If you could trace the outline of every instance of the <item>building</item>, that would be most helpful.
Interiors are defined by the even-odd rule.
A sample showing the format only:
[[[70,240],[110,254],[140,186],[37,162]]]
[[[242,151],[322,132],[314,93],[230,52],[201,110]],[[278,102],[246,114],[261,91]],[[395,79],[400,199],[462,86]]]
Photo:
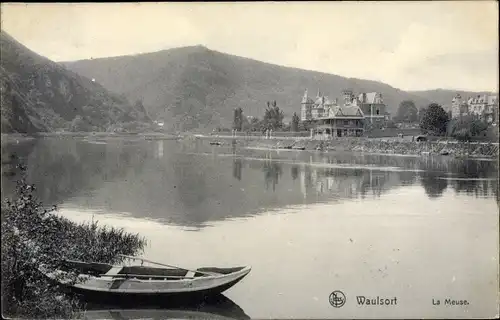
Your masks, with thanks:
[[[386,105],[383,101],[382,94],[377,92],[371,92],[369,93],[362,93],[358,95],[359,105],[369,123],[374,124],[374,123],[385,124],[390,118],[390,114],[388,113]]]
[[[310,121],[315,125],[312,130],[312,134],[318,136],[322,136],[326,138],[349,136],[362,136],[364,129],[364,122],[365,118],[363,113],[358,104],[358,99],[353,95],[351,91],[347,90],[343,92],[343,105],[339,107],[337,99],[332,100],[318,92],[316,99],[309,98],[307,90],[306,90],[302,99],[301,106],[301,121]]]
[[[498,122],[498,95],[479,95],[475,97],[471,97],[467,99],[462,99],[461,95],[457,94],[452,101],[452,118],[460,118],[466,116],[471,116],[475,117],[484,121],[490,125],[496,126]]]
[[[467,101],[463,100],[460,94],[458,94],[452,99],[451,110],[452,118],[460,118],[460,117],[468,115],[468,108]]]

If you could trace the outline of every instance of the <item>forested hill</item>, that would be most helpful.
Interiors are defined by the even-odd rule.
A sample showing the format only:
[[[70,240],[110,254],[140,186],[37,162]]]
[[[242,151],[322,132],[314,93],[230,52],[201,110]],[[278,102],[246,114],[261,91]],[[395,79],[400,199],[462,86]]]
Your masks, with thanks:
[[[148,125],[151,121],[145,111],[134,107],[125,98],[109,92],[101,85],[71,71],[67,70],[61,65],[39,55],[28,49],[2,30],[0,36],[1,58],[0,70],[1,98],[1,122],[2,133],[31,133],[43,131],[49,132],[62,130],[83,131],[106,131],[124,127],[128,129],[135,130],[139,127]]]
[[[294,112],[300,112],[300,102],[306,88],[314,99],[318,90],[331,98],[340,97],[343,89],[351,89],[357,92],[381,92],[391,112],[395,113],[401,100],[413,100],[417,106],[427,106],[431,101],[423,97],[397,89],[380,82],[343,77],[336,75],[280,66],[218,52],[202,46],[192,46],[136,55],[94,59],[63,63],[67,68],[87,77],[95,79],[109,90],[127,96],[131,101],[142,100],[149,113],[154,117],[164,118],[168,124],[186,129],[232,124],[234,107],[241,107],[245,115],[262,117],[268,101],[276,100],[278,105],[285,113],[285,119],[290,120]]]
[[[220,125],[231,126],[234,108],[241,107],[245,115],[262,117],[268,101],[276,101],[285,114],[285,120],[290,120],[294,112],[300,112],[300,102],[305,90],[314,98],[319,90],[331,98],[341,97],[341,90],[351,89],[355,92],[381,92],[391,114],[395,115],[400,102],[404,100],[412,100],[418,108],[427,106],[433,101],[445,106],[450,104],[455,94],[454,90],[446,90],[407,92],[380,82],[343,77],[336,75],[280,66],[214,51],[202,46],[191,46],[135,55],[85,60],[62,63],[69,69],[89,78],[94,78],[106,88],[116,93],[125,95],[131,101],[141,100],[152,117],[165,120],[167,127],[183,130],[199,128],[212,128]]]

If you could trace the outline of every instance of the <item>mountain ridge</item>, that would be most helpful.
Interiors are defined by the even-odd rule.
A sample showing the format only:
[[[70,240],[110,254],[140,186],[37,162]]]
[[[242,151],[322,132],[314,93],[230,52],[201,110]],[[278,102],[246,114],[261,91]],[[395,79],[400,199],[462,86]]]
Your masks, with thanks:
[[[316,73],[320,75],[330,76],[332,75],[348,79],[370,82],[383,83],[395,89],[411,93],[421,93],[441,91],[449,93],[450,92],[477,94],[494,94],[494,91],[482,90],[470,90],[462,88],[434,88],[430,89],[406,90],[382,81],[346,76],[305,68],[281,65],[275,63],[263,61],[253,58],[230,53],[226,53],[215,49],[211,49],[204,45],[199,44],[195,45],[191,45],[160,50],[143,53],[127,54],[112,56],[93,58],[69,60],[54,61],[64,66],[79,62],[112,59],[116,59],[130,57],[144,56],[157,54],[168,51],[173,50],[195,49],[197,48],[208,51],[212,51],[219,54],[228,55],[236,58],[248,60],[271,66],[276,66],[284,68],[294,69],[307,72]]]
[[[2,29],[0,34],[1,56],[0,72],[1,92],[2,133],[32,133],[47,131],[73,130],[78,131],[105,131],[116,125],[137,121],[142,122],[150,122],[146,113],[131,106],[129,102],[110,92],[101,85],[50,60],[31,50],[19,42]]]
[[[162,118],[172,129],[185,130],[201,128],[212,128],[219,125],[231,126],[234,107],[242,107],[245,115],[262,117],[267,101],[276,100],[280,108],[284,110],[286,120],[290,119],[295,112],[300,114],[300,102],[306,88],[313,97],[316,90],[327,93],[331,98],[340,98],[342,89],[350,89],[356,92],[381,92],[390,112],[394,116],[401,100],[413,100],[418,107],[425,107],[433,102],[443,105],[447,111],[456,92],[462,92],[463,96],[475,95],[482,93],[445,89],[410,91],[405,91],[379,81],[345,77],[324,72],[284,66],[212,50],[202,44],[143,53],[112,57],[60,62],[66,68],[89,78],[94,78],[110,91],[125,96],[131,101],[141,100],[149,114],[158,119]]]

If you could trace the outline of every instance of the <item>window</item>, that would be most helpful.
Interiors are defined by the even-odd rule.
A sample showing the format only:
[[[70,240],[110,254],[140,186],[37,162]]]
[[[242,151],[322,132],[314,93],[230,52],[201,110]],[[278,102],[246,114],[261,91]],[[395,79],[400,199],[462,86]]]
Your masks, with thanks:
[[[380,110],[378,108],[376,111],[377,116],[378,115],[380,114]]]
[[[345,125],[349,125],[349,121],[348,120],[344,120],[343,123]]]

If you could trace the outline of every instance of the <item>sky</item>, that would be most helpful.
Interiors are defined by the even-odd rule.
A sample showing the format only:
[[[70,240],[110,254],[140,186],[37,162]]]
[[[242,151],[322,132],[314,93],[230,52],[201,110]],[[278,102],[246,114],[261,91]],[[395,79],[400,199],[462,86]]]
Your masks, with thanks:
[[[478,91],[498,91],[498,3],[494,1],[464,1],[426,2],[395,1],[391,2],[300,2],[279,3],[275,2],[219,3],[137,3],[25,4],[19,3],[1,4],[1,28],[32,50],[55,61],[64,61],[144,53],[185,46],[204,45],[210,49],[280,65],[324,72],[349,77],[381,81],[404,90],[450,89]]]

